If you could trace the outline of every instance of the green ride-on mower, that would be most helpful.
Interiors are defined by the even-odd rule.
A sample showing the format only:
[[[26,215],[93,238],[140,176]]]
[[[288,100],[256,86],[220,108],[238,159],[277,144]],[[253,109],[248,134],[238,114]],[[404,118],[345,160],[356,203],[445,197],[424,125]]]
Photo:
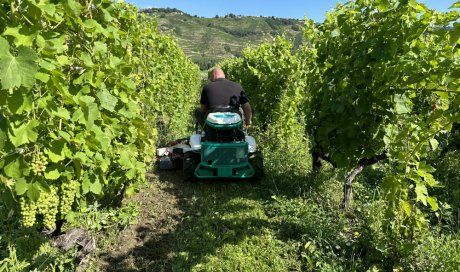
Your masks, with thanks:
[[[233,107],[230,106],[226,107],[218,107],[211,110],[206,117],[205,124],[200,128],[197,123],[194,133],[188,138],[175,141],[171,147],[157,149],[157,153],[160,169],[169,169],[182,167],[185,181],[195,181],[199,179],[215,179],[224,178],[257,180],[261,178],[263,174],[263,158],[261,153],[257,148],[256,142],[254,138],[250,136],[244,128],[240,112]]]

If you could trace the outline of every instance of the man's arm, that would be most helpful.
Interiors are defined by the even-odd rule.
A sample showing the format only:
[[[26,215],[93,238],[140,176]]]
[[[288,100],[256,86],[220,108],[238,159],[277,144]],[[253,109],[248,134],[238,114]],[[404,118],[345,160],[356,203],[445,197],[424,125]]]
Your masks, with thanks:
[[[247,102],[241,105],[241,106],[243,110],[245,120],[244,121],[246,126],[250,126],[252,123],[252,109],[249,103],[250,102]]]
[[[245,124],[247,127],[251,125],[252,123],[252,109],[249,103],[249,100],[245,93],[243,89],[240,84],[240,86],[241,90],[239,100],[241,107],[243,111],[245,120],[244,119]]]
[[[208,97],[208,91],[206,85],[202,90],[200,100],[200,110],[203,112],[207,112],[208,108],[207,105],[209,104]]]

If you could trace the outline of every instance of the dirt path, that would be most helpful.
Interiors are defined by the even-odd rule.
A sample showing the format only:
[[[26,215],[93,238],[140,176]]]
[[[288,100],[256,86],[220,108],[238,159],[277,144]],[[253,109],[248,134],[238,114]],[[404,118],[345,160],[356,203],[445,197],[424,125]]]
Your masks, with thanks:
[[[103,271],[170,271],[171,263],[173,256],[174,233],[183,214],[181,192],[177,186],[181,183],[180,176],[173,172],[166,172],[160,177],[156,174],[150,174],[149,179],[152,184],[149,189],[145,189],[133,196],[133,200],[138,203],[140,207],[140,211],[137,224],[132,225],[121,233],[118,239],[118,243],[106,252],[100,253],[100,269]],[[161,179],[167,179],[169,182],[162,182]]]
[[[143,190],[134,196],[133,200],[138,202],[140,209],[139,222],[122,232],[114,246],[99,254],[98,267],[100,271],[267,271],[300,271],[297,253],[298,245],[280,238],[278,225],[274,220],[270,205],[273,201],[271,196],[275,188],[268,183],[252,183],[246,180],[211,180],[194,183],[183,182],[180,171],[164,171],[150,175],[151,187]]]

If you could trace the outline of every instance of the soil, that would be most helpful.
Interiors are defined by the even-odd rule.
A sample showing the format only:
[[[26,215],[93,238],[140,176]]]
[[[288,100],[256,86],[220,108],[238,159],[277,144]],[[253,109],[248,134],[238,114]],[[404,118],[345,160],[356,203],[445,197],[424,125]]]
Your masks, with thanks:
[[[160,173],[153,173],[149,174],[149,181],[152,183],[150,187],[141,191],[133,196],[132,200],[138,203],[140,207],[140,212],[138,218],[138,223],[129,227],[125,230],[121,232],[117,241],[112,247],[100,253],[98,263],[100,271],[171,271],[172,261],[174,249],[174,234],[179,223],[184,213],[182,191],[180,186],[188,186],[182,180],[182,176],[176,171],[163,171]]]

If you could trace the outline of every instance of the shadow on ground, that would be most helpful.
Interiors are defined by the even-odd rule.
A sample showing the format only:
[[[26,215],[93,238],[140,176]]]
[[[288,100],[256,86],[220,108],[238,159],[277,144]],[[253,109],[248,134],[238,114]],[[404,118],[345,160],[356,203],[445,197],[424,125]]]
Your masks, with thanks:
[[[273,186],[267,186],[263,180],[259,183],[237,180],[202,181],[197,183],[186,183],[182,181],[180,171],[164,171],[151,174],[153,186],[134,197],[141,207],[141,213],[138,224],[124,231],[119,238],[118,244],[109,252],[102,253],[99,258],[103,261],[102,270],[109,271],[189,271],[197,265],[212,262],[213,257],[222,254],[222,248],[228,245],[236,245],[254,236],[263,236],[269,226],[269,219],[265,213],[263,204],[270,200]],[[276,251],[270,254],[280,255]]]

